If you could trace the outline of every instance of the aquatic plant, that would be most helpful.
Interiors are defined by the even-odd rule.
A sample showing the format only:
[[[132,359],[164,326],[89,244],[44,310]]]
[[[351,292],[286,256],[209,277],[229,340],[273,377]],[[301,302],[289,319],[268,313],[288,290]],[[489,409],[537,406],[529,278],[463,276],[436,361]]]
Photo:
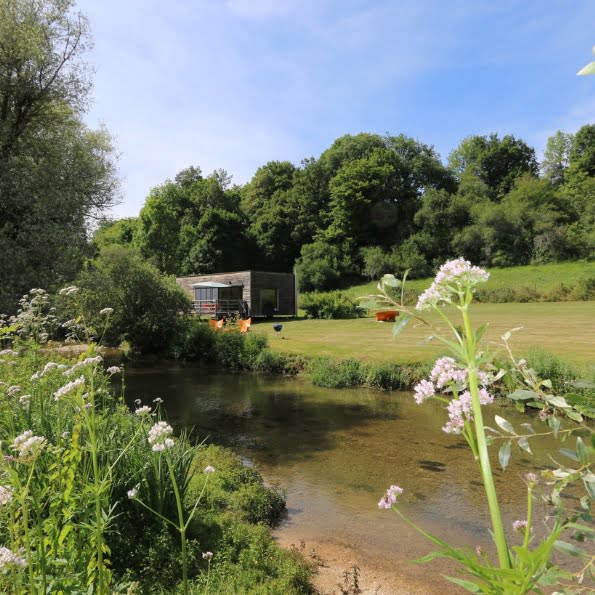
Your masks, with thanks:
[[[513,330],[502,336],[503,344],[510,358],[517,388],[509,396],[514,402],[541,410],[539,416],[549,427],[547,432],[565,439],[576,432],[588,437],[586,442],[578,435],[575,449],[561,449],[560,453],[576,463],[572,467],[557,463],[557,468],[527,474],[524,479],[527,487],[527,518],[515,522],[513,528],[522,535],[522,544],[511,546],[504,527],[488,450],[490,444],[501,441],[498,456],[502,469],[508,467],[513,441],[525,452],[531,453],[530,439],[539,433],[528,422],[520,433],[504,418],[494,415],[495,428],[485,425],[483,408],[494,400],[488,389],[507,373],[495,367],[491,356],[481,341],[487,325],[473,329],[470,309],[476,287],[488,279],[489,273],[461,258],[445,263],[439,270],[433,283],[420,295],[414,311],[403,303],[405,274],[403,281],[386,274],[377,285],[380,293],[366,298],[398,309],[401,314],[392,331],[397,337],[411,320],[416,320],[432,329],[432,337],[447,347],[452,356],[439,358],[428,377],[415,385],[414,398],[419,405],[428,399],[437,399],[446,405],[448,420],[442,428],[443,432],[463,435],[478,465],[490,514],[491,530],[497,553],[497,564],[482,549],[457,548],[417,526],[399,508],[396,498],[405,492],[399,485],[390,486],[377,505],[383,509],[392,509],[406,522],[437,546],[438,550],[423,558],[424,563],[441,556],[455,559],[472,579],[445,577],[469,591],[476,593],[524,594],[533,591],[540,592],[540,586],[563,585],[569,594],[581,592],[585,583],[593,579],[594,557],[576,543],[593,540],[595,532],[590,524],[591,501],[595,496],[595,475],[591,469],[595,443],[592,430],[584,424],[582,415],[561,396],[555,394],[551,380],[541,378],[522,361],[516,361],[508,343]],[[552,513],[545,519],[546,535],[538,540],[533,533],[533,507],[537,486],[551,485],[551,494],[542,496],[552,507]],[[570,486],[581,482],[586,492],[576,510],[565,510],[560,494]],[[581,560],[581,566],[573,572],[556,566],[552,560],[554,549],[569,554]],[[429,310],[437,312],[451,336],[444,336],[442,329],[433,328],[420,314]],[[571,419],[576,425],[562,429],[561,418]],[[401,302],[393,300],[394,289],[401,289]],[[575,539],[575,544],[562,539],[563,533]]]

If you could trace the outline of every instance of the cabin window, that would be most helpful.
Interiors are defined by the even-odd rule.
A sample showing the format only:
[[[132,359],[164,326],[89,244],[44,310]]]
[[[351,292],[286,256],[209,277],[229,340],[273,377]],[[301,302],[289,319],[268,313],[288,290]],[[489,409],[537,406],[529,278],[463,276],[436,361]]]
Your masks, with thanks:
[[[262,288],[260,291],[260,301],[261,311],[262,315],[266,316],[270,316],[274,314],[278,309],[278,288]]]
[[[217,289],[213,288],[195,288],[195,300],[200,301],[217,301]]]
[[[240,286],[233,286],[226,288],[219,288],[219,300],[241,300],[243,296],[243,288]]]

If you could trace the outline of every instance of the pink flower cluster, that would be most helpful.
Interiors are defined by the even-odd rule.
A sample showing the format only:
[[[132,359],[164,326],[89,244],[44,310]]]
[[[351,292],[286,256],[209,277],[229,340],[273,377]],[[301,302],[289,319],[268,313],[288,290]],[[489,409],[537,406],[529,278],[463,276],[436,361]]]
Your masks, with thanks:
[[[403,493],[403,489],[400,487],[395,485],[391,485],[387,490],[385,495],[382,497],[378,503],[378,507],[382,509],[390,509],[396,502],[398,496]]]
[[[0,547],[0,570],[5,571],[9,566],[18,567],[26,567],[26,561],[23,557],[19,556],[7,548],[5,547]]]
[[[528,524],[527,520],[517,520],[513,522],[512,527],[513,525],[513,530],[524,534],[527,530],[528,526]]]
[[[463,258],[459,258],[448,262],[441,266],[431,286],[421,294],[415,309],[422,310],[429,309],[443,303],[451,303],[453,297],[460,292],[473,289],[478,283],[487,281],[489,277],[489,273],[479,267],[471,265],[471,263]]]

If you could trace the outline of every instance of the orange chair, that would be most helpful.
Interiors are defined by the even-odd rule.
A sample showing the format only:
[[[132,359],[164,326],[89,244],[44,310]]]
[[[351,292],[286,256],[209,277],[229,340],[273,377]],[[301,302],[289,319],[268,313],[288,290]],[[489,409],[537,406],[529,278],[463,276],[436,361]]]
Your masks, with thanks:
[[[213,330],[217,330],[217,321],[212,319],[209,320],[209,325]]]
[[[243,333],[248,332],[250,328],[251,324],[251,318],[247,318],[249,319],[239,321],[240,328],[240,332]]]

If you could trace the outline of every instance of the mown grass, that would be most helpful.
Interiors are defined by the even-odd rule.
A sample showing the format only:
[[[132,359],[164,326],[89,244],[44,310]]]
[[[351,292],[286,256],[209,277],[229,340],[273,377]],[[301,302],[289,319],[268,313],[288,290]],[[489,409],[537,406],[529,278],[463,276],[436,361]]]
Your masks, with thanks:
[[[373,318],[346,320],[285,320],[280,335],[275,334],[272,322],[258,322],[253,325],[253,331],[265,333],[269,339],[269,348],[274,351],[312,356],[327,356],[335,358],[353,358],[369,361],[411,362],[432,360],[445,350],[436,342],[428,342],[427,337],[432,333],[428,328],[412,321],[396,340],[392,335],[392,323],[377,323]],[[494,351],[500,350],[501,336],[508,330],[518,327],[524,327],[514,334],[510,342],[516,353],[522,354],[532,347],[539,347],[571,360],[595,364],[595,302],[540,302],[536,303],[479,304],[472,305],[472,318],[475,325],[489,324],[485,339]],[[438,315],[430,315],[429,319],[441,329]]]
[[[551,264],[489,269],[490,279],[485,285],[485,290],[493,290],[507,288],[518,289],[525,288],[543,293],[552,292],[562,284],[569,286],[574,286],[582,279],[595,276],[595,262],[569,262]],[[372,281],[343,290],[343,293],[352,299],[376,292],[377,281]],[[421,292],[431,284],[432,278],[407,281],[407,287],[417,292]]]

